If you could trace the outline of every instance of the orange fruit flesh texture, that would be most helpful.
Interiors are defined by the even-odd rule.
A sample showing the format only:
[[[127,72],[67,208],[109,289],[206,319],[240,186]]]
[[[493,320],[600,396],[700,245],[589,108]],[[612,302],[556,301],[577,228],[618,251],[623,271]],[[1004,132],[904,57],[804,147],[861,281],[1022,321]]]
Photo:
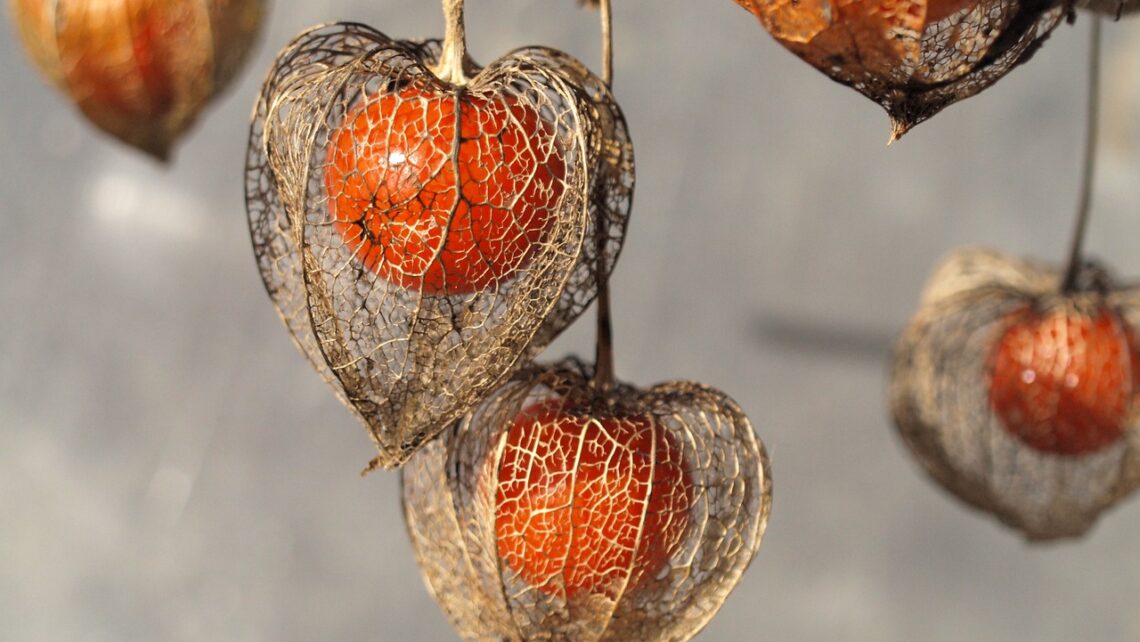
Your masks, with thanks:
[[[499,557],[531,586],[551,595],[564,588],[567,599],[586,594],[602,594],[614,599],[665,568],[682,540],[688,526],[694,486],[684,464],[681,448],[665,428],[647,416],[593,418],[566,410],[561,399],[535,404],[519,414],[510,428],[500,465],[496,499],[496,530]]]
[[[993,351],[989,403],[1005,430],[1035,450],[1056,455],[1079,456],[1100,450],[1122,439],[1136,389],[1136,355],[1131,334],[1118,315],[1104,308],[1092,316],[1071,314],[1062,309],[1042,313],[1027,308],[1010,314],[1008,325]]]
[[[830,74],[837,73],[844,77],[868,73],[901,82],[906,81],[903,71],[917,63],[921,55],[919,38],[928,25],[935,23],[967,7],[977,4],[978,0],[754,0],[736,0],[739,4],[757,16],[771,34],[816,67]]]
[[[559,214],[555,211],[564,190],[565,162],[552,125],[543,120],[535,108],[508,97],[491,99],[468,94],[460,102],[460,135],[457,177],[454,156],[456,98],[410,87],[372,97],[350,110],[341,126],[332,131],[324,180],[334,228],[364,266],[388,282],[431,295],[479,292],[506,282],[536,254],[545,233]]]
[[[931,24],[942,20],[967,8],[973,7],[980,3],[980,0],[928,0],[925,18],[926,24]]]

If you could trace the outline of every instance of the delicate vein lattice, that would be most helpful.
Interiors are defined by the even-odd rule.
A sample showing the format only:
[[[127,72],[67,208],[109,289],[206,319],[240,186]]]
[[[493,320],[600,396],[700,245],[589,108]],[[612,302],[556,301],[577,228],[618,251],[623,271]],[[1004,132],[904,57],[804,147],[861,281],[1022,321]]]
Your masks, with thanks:
[[[536,366],[520,372],[470,414],[416,454],[402,470],[405,516],[414,549],[430,589],[463,639],[495,642],[543,640],[576,641],[689,640],[714,616],[758,549],[770,508],[771,477],[764,449],[741,410],[722,393],[691,382],[665,383],[644,391],[623,385],[600,395],[590,387],[591,372],[573,359],[553,367]]]
[[[460,88],[442,82],[429,70],[441,54],[438,41],[395,41],[362,24],[316,26],[281,51],[257,102],[247,160],[247,208],[255,253],[267,290],[300,348],[371,432],[380,452],[376,465],[399,466],[422,443],[473,406],[510,373],[522,356],[535,354],[582,312],[595,296],[595,270],[610,273],[620,251],[633,190],[633,151],[622,114],[604,84],[573,58],[548,48],[522,48],[481,69],[467,61],[470,82]]]
[[[777,41],[834,80],[851,87],[883,106],[892,119],[896,138],[952,103],[972,96],[992,85],[1017,65],[1028,60],[1060,20],[1064,12],[1058,0],[839,0],[736,0],[755,15]]]
[[[1137,400],[1135,329],[1140,321],[1140,289],[1112,289],[1103,272],[1090,267],[1084,272],[1085,287],[1075,294],[1059,295],[1060,274],[1049,266],[1012,259],[991,251],[969,249],[955,252],[931,276],[917,313],[898,342],[891,379],[891,405],[897,429],[918,460],[938,482],[965,501],[989,512],[1034,540],[1074,536],[1087,532],[1101,512],[1140,486],[1140,405]],[[999,393],[1011,382],[994,379],[1004,371],[1000,359],[1022,358],[1038,367],[1009,370],[1031,394],[1016,402]],[[1046,320],[1030,328],[1038,333],[1035,344],[1024,326],[1027,315]],[[1076,391],[1066,395],[1062,386]]]

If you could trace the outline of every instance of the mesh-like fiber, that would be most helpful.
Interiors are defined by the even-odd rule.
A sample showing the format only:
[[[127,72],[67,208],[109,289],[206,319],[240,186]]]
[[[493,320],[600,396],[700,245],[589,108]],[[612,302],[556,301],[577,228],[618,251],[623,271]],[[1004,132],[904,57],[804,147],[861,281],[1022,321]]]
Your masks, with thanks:
[[[190,127],[205,104],[235,76],[260,28],[265,0],[106,0],[98,3],[85,0],[9,0],[25,46],[38,68],[73,100],[91,122],[117,138],[165,161],[174,140]]]
[[[399,466],[423,443],[476,404],[511,373],[521,357],[535,354],[578,316],[595,297],[595,270],[611,271],[621,248],[634,182],[632,149],[622,114],[604,84],[570,56],[545,48],[519,49],[481,70],[468,60],[469,83],[460,88],[443,83],[428,68],[439,58],[439,42],[394,41],[365,25],[343,23],[316,27],[302,34],[279,54],[256,106],[247,160],[247,209],[256,258],[268,292],[299,347],[371,432],[380,452],[374,465]]]
[[[852,87],[884,107],[892,120],[894,139],[954,102],[973,96],[994,83],[1016,66],[1029,59],[1064,14],[1057,0],[842,0],[736,0],[755,15],[777,41],[834,80]]]
[[[1090,528],[1101,512],[1140,486],[1140,404],[1136,404],[1136,360],[1134,330],[1140,322],[1140,290],[1112,288],[1104,272],[1089,266],[1082,275],[1083,285],[1075,294],[1059,295],[1060,274],[1049,266],[1012,259],[996,252],[964,248],[950,255],[931,276],[916,314],[897,343],[890,386],[891,410],[904,442],[932,477],[964,501],[991,513],[1032,540],[1079,536]],[[998,410],[992,391],[1002,337],[1027,314],[1052,312],[1062,322],[1038,339],[1035,359],[1059,367],[1064,384],[1043,377],[1033,398],[1008,413],[1037,414],[1037,447],[1014,435]],[[1047,441],[1070,427],[1073,421],[1092,423],[1090,416],[1112,410],[1089,402],[1090,397],[1103,405],[1113,399],[1120,399],[1122,433],[1117,440],[1067,452]],[[1075,330],[1108,323],[1124,348],[1108,360],[1104,341]],[[1037,378],[1052,375],[1029,370],[1017,372],[1030,387]],[[1066,400],[1060,386],[1083,387]]]
[[[765,451],[739,407],[721,392],[689,382],[669,382],[644,391],[623,385],[598,395],[589,383],[592,373],[578,361],[568,360],[556,366],[535,366],[520,372],[469,415],[419,452],[402,470],[405,517],[415,552],[429,588],[463,639],[494,642],[543,640],[576,641],[689,640],[713,617],[758,550],[771,506],[771,475]]]

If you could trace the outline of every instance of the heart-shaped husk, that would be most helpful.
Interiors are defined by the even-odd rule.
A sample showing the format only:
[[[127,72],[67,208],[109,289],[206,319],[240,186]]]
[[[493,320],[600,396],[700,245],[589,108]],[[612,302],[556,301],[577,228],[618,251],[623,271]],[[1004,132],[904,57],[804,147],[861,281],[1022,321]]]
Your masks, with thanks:
[[[371,432],[380,452],[373,465],[399,466],[423,443],[470,409],[512,373],[521,357],[535,354],[584,311],[596,294],[596,270],[611,272],[623,241],[634,181],[632,148],[620,109],[604,84],[572,57],[546,48],[518,49],[481,70],[468,60],[469,82],[461,88],[442,83],[429,69],[441,54],[439,42],[395,41],[364,25],[344,23],[315,27],[300,36],[279,54],[256,106],[247,160],[247,208],[255,254],[268,292],[299,347]],[[458,190],[454,179],[479,168],[433,173],[433,195],[462,193],[461,201],[518,197],[538,199],[534,216],[548,222],[526,258],[513,264],[511,274],[466,292],[428,291],[430,268],[419,283],[392,283],[400,276],[382,266],[390,255],[373,251],[366,260],[339,234],[327,183],[331,150],[330,140],[345,141],[341,127],[367,107],[388,99],[404,108],[401,91],[435,96],[453,106],[458,100],[501,102],[512,118],[538,124],[526,153],[555,159],[560,176],[541,168],[511,169],[512,186],[479,185],[470,192],[473,177]],[[368,177],[374,207],[382,186],[409,180],[393,169],[390,176]],[[502,135],[474,141],[484,147],[507,146]],[[467,110],[451,108],[467,137]],[[433,261],[449,250],[452,237],[447,234]],[[445,161],[458,164],[452,148]]]
[[[82,0],[11,0],[11,7],[26,49],[40,70],[75,101],[86,116],[101,129],[159,159],[167,160],[172,143],[192,125],[204,105],[228,84],[239,69],[259,31],[264,11],[264,0],[109,0],[101,2]]]
[[[968,98],[989,87],[1013,68],[1029,59],[1064,15],[1057,0],[845,0],[835,3],[824,0],[735,0],[755,15],[778,42],[832,79],[853,88],[885,108],[892,121],[892,141],[954,102]]]
[[[689,640],[714,616],[758,550],[771,507],[771,476],[765,451],[739,407],[721,392],[690,382],[670,382],[643,391],[624,385],[599,394],[591,385],[592,371],[570,359],[556,366],[535,366],[520,372],[469,415],[419,452],[401,471],[405,517],[415,552],[429,589],[465,640],[559,640],[570,641]],[[538,436],[553,430],[548,417],[519,425],[524,409],[548,408],[552,403],[574,419],[572,432],[561,440]],[[638,463],[652,469],[633,482],[620,478]],[[638,534],[622,534],[616,523],[637,524]],[[615,540],[638,549],[615,555]],[[565,505],[560,498],[569,486],[578,494]],[[554,527],[573,523],[575,532],[562,532]],[[630,440],[630,430],[644,431],[639,439]]]
[[[1060,271],[1043,264],[1013,259],[993,251],[971,248],[954,251],[935,271],[925,288],[918,311],[897,342],[890,382],[890,402],[896,428],[915,457],[936,481],[966,502],[988,512],[1034,541],[1078,536],[1086,532],[1102,512],[1140,486],[1140,404],[1136,403],[1135,387],[1129,394],[1122,437],[1107,447],[1079,455],[1048,452],[1030,447],[1004,427],[990,400],[995,347],[1019,309],[1046,310],[1061,306],[1077,318],[1108,309],[1133,333],[1140,322],[1140,291],[1134,288],[1114,289],[1099,268],[1086,268],[1086,290],[1069,294],[1059,294]],[[1138,362],[1125,354],[1127,372]],[[1130,372],[1134,387],[1140,375]]]

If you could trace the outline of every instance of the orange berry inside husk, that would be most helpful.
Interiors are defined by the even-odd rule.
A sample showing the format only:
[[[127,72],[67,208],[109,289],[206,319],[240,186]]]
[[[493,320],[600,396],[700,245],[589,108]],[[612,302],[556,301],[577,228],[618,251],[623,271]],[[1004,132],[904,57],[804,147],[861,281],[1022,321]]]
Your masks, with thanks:
[[[496,530],[498,553],[505,565],[519,574],[526,583],[546,593],[556,593],[563,587],[568,598],[590,593],[613,596],[633,588],[664,569],[677,550],[687,529],[694,493],[679,443],[660,423],[645,415],[596,417],[566,409],[561,399],[532,405],[517,416],[509,430],[500,464],[496,500]]]
[[[552,125],[544,120],[535,107],[511,97],[496,97],[439,95],[409,86],[399,91],[370,96],[347,112],[342,124],[331,132],[324,182],[334,228],[364,267],[391,283],[432,295],[461,294],[483,291],[508,281],[536,255],[547,230],[557,218],[556,208],[563,194],[566,164]],[[452,155],[456,139],[456,104],[459,108],[458,154]]]
[[[1105,449],[1122,438],[1135,393],[1135,352],[1131,334],[1118,314],[1103,308],[1090,315],[1079,314],[1063,307],[1044,312],[1024,308],[1007,316],[1007,325],[993,351],[989,403],[1006,431],[1035,450],[1056,455],[1079,456]]]
[[[976,6],[980,3],[979,0],[930,0],[926,3],[925,24],[929,25],[942,20],[967,8]]]

